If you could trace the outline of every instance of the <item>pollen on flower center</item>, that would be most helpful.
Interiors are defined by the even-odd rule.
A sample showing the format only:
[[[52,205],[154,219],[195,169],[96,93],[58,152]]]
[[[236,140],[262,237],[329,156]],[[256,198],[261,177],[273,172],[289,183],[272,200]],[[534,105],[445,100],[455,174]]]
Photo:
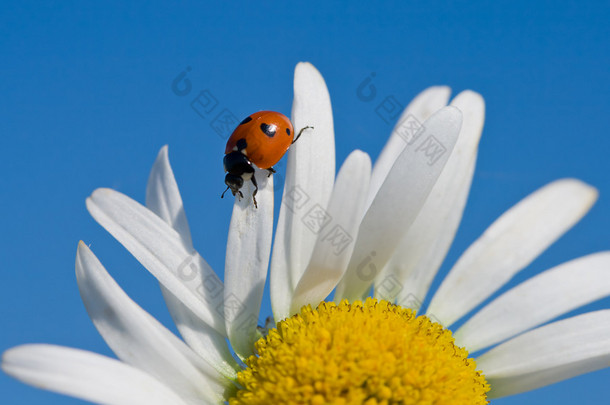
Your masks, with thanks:
[[[247,368],[239,373],[238,380],[241,387],[229,401],[229,405],[250,404],[340,404],[344,405],[361,404],[437,404],[487,404],[486,393],[490,388],[484,377],[476,368],[475,360],[468,358],[468,351],[454,345],[451,332],[424,316],[417,317],[414,311],[382,301],[369,298],[364,303],[357,301],[351,304],[345,301],[338,304],[323,302],[315,309],[304,307],[300,313],[281,322],[256,344],[256,354],[246,360]]]

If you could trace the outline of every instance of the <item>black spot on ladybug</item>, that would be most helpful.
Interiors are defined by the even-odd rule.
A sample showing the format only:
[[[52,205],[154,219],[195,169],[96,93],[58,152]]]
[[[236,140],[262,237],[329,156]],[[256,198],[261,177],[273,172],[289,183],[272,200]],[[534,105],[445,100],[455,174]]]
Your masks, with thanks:
[[[247,123],[251,121],[253,119],[249,116],[245,118],[239,125],[242,125]]]
[[[243,137],[236,142],[237,150],[240,151],[241,151],[247,148],[247,142]]]
[[[290,137],[291,132],[290,134],[290,129],[288,128],[286,128],[286,132],[288,136],[289,135]]]
[[[265,124],[267,123],[262,123],[260,127],[263,132],[264,133],[269,137],[273,137],[276,133],[277,128],[276,125],[270,124],[272,125]]]

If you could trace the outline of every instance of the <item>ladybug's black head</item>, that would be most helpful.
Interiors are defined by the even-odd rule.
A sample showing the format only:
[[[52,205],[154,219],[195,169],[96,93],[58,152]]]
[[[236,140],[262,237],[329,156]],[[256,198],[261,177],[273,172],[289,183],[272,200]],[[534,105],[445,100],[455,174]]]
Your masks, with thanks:
[[[252,179],[255,170],[252,164],[247,157],[240,151],[234,151],[225,155],[223,160],[224,168],[227,173],[225,177],[225,183],[235,196],[238,192],[241,197],[242,193],[238,190],[243,186],[244,181]]]
[[[243,186],[244,180],[242,177],[234,174],[228,173],[225,177],[225,183],[231,191],[234,196],[239,192],[241,196],[240,188]]]

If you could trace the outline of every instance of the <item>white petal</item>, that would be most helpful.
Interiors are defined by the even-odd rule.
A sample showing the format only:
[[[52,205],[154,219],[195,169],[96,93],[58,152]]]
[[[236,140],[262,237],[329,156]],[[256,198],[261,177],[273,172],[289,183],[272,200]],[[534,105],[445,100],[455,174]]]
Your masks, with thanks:
[[[353,254],[344,277],[337,287],[335,301],[346,298],[351,301],[361,299],[366,293],[381,269],[385,266],[403,236],[412,224],[441,172],[455,144],[461,127],[462,115],[457,108],[450,106],[439,110],[423,124],[423,129],[404,150],[396,161],[374,200],[364,217],[360,226]]]
[[[168,157],[168,146],[164,145],[160,150],[149,175],[146,192],[146,206],[175,229],[183,240],[185,247],[193,249],[193,245],[191,235],[182,200]]]
[[[230,351],[226,338],[210,326],[206,324],[189,309],[174,295],[166,288],[161,285],[163,296],[175,322],[178,330],[185,341],[191,349],[210,364],[214,366],[220,373],[230,379],[236,378],[236,369],[238,372],[241,368],[237,363]]]
[[[272,240],[273,222],[273,177],[268,177],[267,171],[257,170],[255,174],[259,188],[257,195],[258,208],[255,208],[251,201],[252,186],[250,181],[244,192],[244,198],[235,200],[229,231],[225,263],[225,288],[224,293],[227,333],[232,346],[236,353],[243,359],[253,354],[253,345],[257,338],[256,330],[267,271]]]
[[[476,351],[499,342],[586,304],[610,295],[610,252],[602,252],[573,260],[537,275],[505,293],[486,306],[463,325],[455,334],[456,344],[467,347],[469,351]]]
[[[430,285],[449,249],[461,220],[473,176],[478,146],[484,122],[485,106],[483,98],[477,93],[470,91],[463,91],[450,103],[463,113],[463,122],[457,142],[442,172],[413,224],[402,238],[398,247],[376,283],[376,296],[390,301],[396,299],[400,305],[417,309],[424,300]]]
[[[196,251],[187,249],[178,233],[155,214],[130,198],[116,191],[109,189],[97,189],[87,200],[87,208],[95,220],[99,223],[123,245],[127,248],[138,261],[169,290],[185,304],[194,314],[221,334],[226,334],[224,318],[223,299],[223,284],[207,263]]]
[[[199,355],[223,370],[225,375],[234,375],[238,366],[230,352],[225,337],[203,322],[175,296],[166,288],[161,285],[161,289],[169,311],[180,333],[189,346]],[[151,171],[147,187],[146,198],[146,206],[177,231],[181,238],[185,249],[192,252],[193,246],[190,231],[183,204],[175,178],[168,159],[168,149],[165,145],[160,151]]]
[[[315,307],[329,295],[343,275],[353,251],[355,240],[363,213],[371,172],[371,162],[369,156],[364,152],[357,150],[349,155],[338,174],[329,205],[325,213],[328,218],[327,223],[320,232],[308,267],[299,282],[295,290],[291,309],[291,313],[298,312],[302,306],[310,304]]]
[[[366,204],[367,209],[369,207],[388,174],[394,163],[407,144],[407,141],[411,138],[413,130],[423,123],[434,113],[447,105],[451,91],[450,87],[444,86],[433,86],[423,91],[414,98],[405,109],[399,118],[386,144],[375,162],[371,177],[371,183]]]
[[[133,367],[111,358],[87,351],[52,345],[30,344],[15,347],[6,351],[2,358],[2,367],[3,371],[23,382],[37,387],[101,404],[124,405],[160,405],[171,404],[182,405],[187,404],[176,393],[151,376]]]
[[[298,281],[308,265],[318,235],[307,221],[309,216],[321,207],[324,209],[327,205],[332,191],[335,173],[335,152],[333,119],[329,93],[323,78],[311,63],[299,63],[295,70],[292,120],[296,132],[307,125],[315,128],[306,130],[288,152],[286,179],[274,244],[271,265],[270,290],[273,312],[277,322],[288,316],[293,292]]]
[[[101,335],[109,346],[121,360],[143,370],[162,381],[191,402],[195,402],[199,398],[205,398],[210,401],[220,400],[225,387],[230,384],[228,380],[222,377],[219,372],[193,352],[179,339],[131,300],[109,275],[92,252],[84,243],[79,242],[76,261],[76,275],[80,293],[89,315]]]
[[[574,179],[564,179],[553,182],[527,197],[501,216],[467,249],[454,266],[439,288],[430,304],[428,312],[446,326],[450,325],[492,294],[532,261],[584,216],[597,198],[597,192],[593,187]]]
[[[516,394],[548,385],[586,373],[607,367],[610,362],[610,310],[604,310],[589,313],[553,323],[526,333],[494,348],[477,359],[478,368],[482,370],[491,386],[489,397],[494,398]]]

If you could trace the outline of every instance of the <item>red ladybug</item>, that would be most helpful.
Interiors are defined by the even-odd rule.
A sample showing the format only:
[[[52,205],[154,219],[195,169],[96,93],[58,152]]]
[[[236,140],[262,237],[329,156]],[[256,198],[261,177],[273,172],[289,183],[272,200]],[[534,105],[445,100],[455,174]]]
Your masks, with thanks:
[[[227,190],[231,189],[233,195],[244,196],[240,190],[246,180],[251,180],[254,185],[253,199],[255,207],[257,206],[255,196],[258,190],[258,186],[254,174],[255,170],[253,164],[259,168],[268,170],[269,176],[276,171],[272,167],[280,160],[288,149],[300,136],[307,127],[302,128],[295,138],[292,123],[286,116],[280,113],[271,111],[259,111],[245,118],[237,127],[231,135],[227,142],[223,161],[226,174],[225,181],[227,188],[223,193],[222,198]]]

